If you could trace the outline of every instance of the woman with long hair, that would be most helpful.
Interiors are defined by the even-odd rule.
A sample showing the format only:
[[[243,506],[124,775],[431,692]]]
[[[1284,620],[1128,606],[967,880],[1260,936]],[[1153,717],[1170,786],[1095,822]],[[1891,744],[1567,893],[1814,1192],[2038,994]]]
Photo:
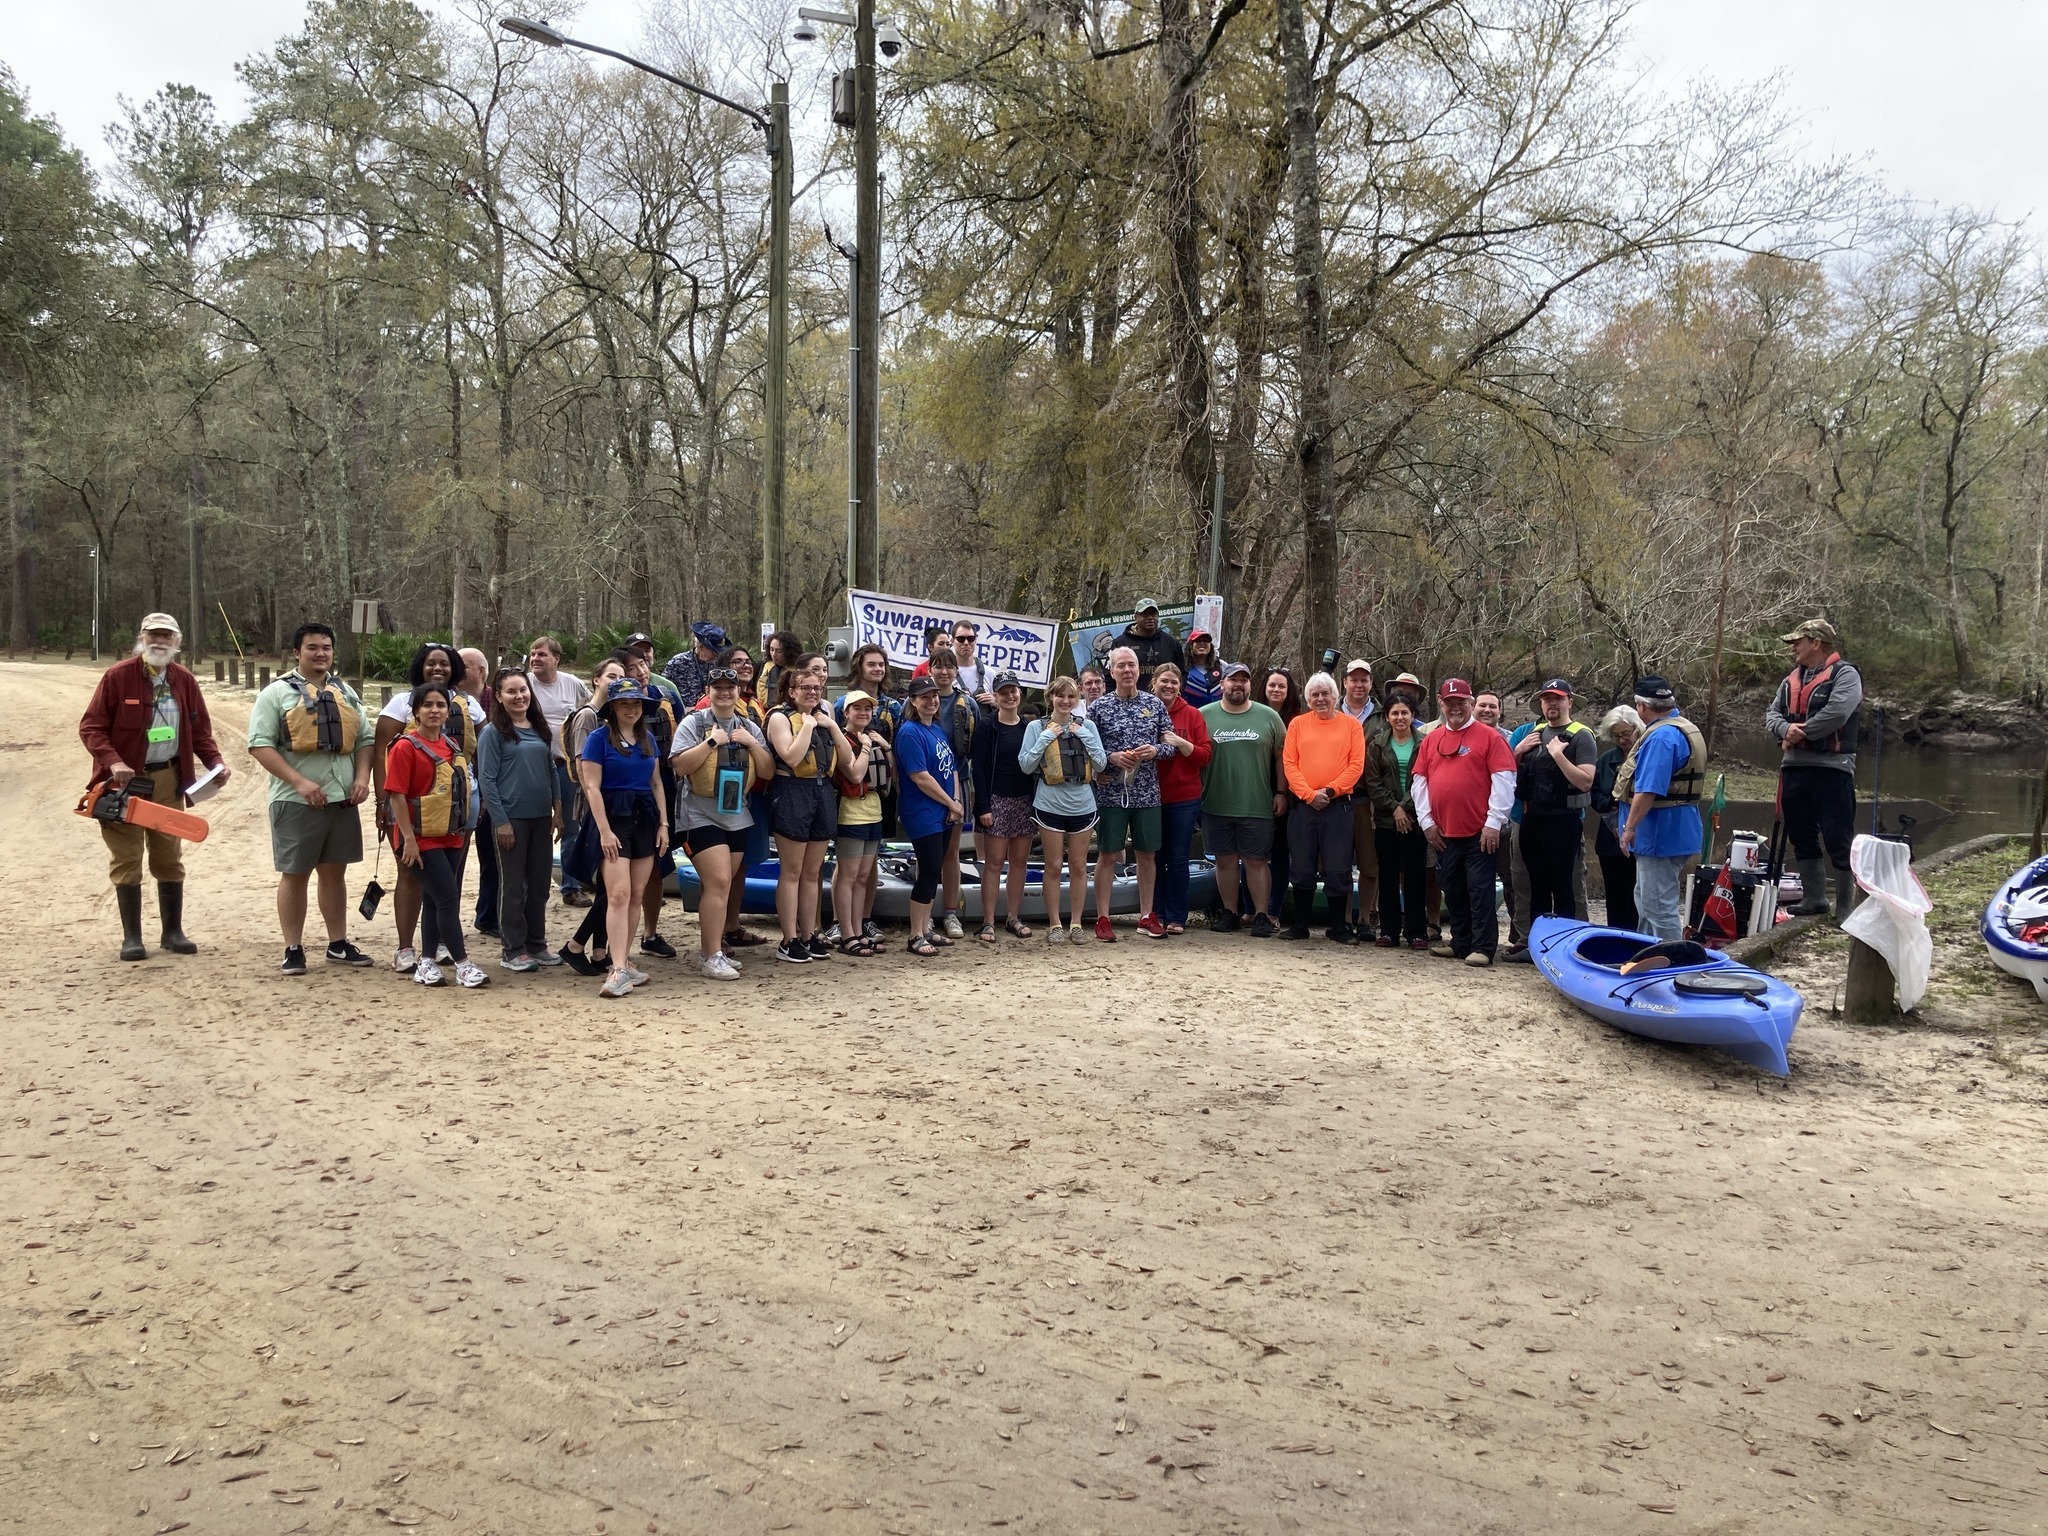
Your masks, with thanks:
[[[1082,692],[1074,677],[1056,676],[1047,691],[1049,717],[1028,722],[1018,760],[1020,768],[1034,778],[1032,812],[1042,846],[1042,888],[1050,942],[1083,942],[1088,934],[1082,923],[1088,885],[1088,843],[1099,816],[1091,783],[1107,765],[1107,755],[1095,726],[1078,713]],[[1062,865],[1066,871],[1066,907],[1071,926],[1062,928],[1060,892]]]
[[[941,866],[946,857],[950,831],[957,828],[966,811],[961,799],[957,766],[948,734],[939,720],[941,694],[938,683],[929,675],[913,678],[908,690],[909,712],[894,741],[900,778],[899,816],[915,850],[917,875],[909,900],[911,935],[906,948],[921,958],[930,958],[955,941],[932,927],[932,903],[941,886]]]
[[[1266,915],[1277,925],[1281,923],[1286,899],[1290,891],[1289,814],[1294,806],[1291,794],[1286,794],[1282,811],[1275,818],[1270,866],[1270,885]],[[1266,669],[1260,677],[1254,696],[1279,713],[1284,726],[1291,724],[1304,708],[1300,687],[1289,668],[1275,665]],[[1245,907],[1249,907],[1249,885],[1243,891]]]
[[[627,652],[615,649],[595,666],[590,677],[591,699],[565,719],[560,735],[560,745],[566,761],[572,766],[573,804],[571,819],[582,830],[590,824],[590,801],[585,792],[581,766],[583,750],[590,737],[603,727],[599,711],[611,689],[626,679]],[[594,959],[600,952],[607,956],[608,902],[603,891],[601,854],[587,868],[592,878],[585,882],[598,892],[576,930],[557,952],[560,959],[579,975],[598,976],[607,968]],[[563,848],[565,874],[575,849],[587,845],[594,850],[594,832],[584,829],[577,845]]]
[[[752,827],[752,788],[773,777],[774,762],[761,727],[741,707],[739,674],[721,655],[707,671],[708,704],[685,715],[677,728],[673,762],[681,793],[679,811],[686,847],[699,881],[700,972],[710,979],[737,979],[741,965],[727,950],[727,931],[738,904],[732,897],[734,879],[744,880],[744,852]]]
[[[1182,677],[1181,696],[1192,708],[1199,710],[1220,697],[1221,666],[1214,637],[1206,630],[1194,630],[1188,637],[1185,646],[1186,669]]]
[[[773,856],[770,793],[772,772],[762,775],[748,797],[750,823],[746,830],[744,847],[736,853],[732,874],[732,889],[740,894],[726,902],[722,951],[737,967],[739,950],[765,944],[769,940],[745,926],[742,917],[746,867],[764,864]],[[714,666],[730,666],[739,681],[735,709],[757,727],[765,740],[767,710],[757,693],[756,665],[746,646],[734,645],[721,652]],[[709,697],[698,707],[708,707]]]
[[[782,694],[768,719],[767,742],[776,759],[772,797],[772,823],[779,866],[777,916],[782,938],[776,957],[795,964],[830,957],[820,922],[823,864],[838,824],[838,797],[832,781],[835,769],[852,779],[865,777],[865,753],[852,745],[824,701],[824,681],[802,656],[782,669]]]
[[[679,713],[688,706],[675,703],[679,696],[671,682],[652,673],[650,648],[627,646],[627,677],[639,685],[645,701],[642,722],[649,735],[657,760],[657,800],[666,826],[675,826],[676,784],[670,760]],[[665,848],[658,858],[655,874],[643,887],[640,953],[666,959],[677,959],[677,951],[659,932],[663,914],[664,886],[675,865]]]
[[[1020,753],[1028,727],[1021,717],[1022,688],[1015,673],[1004,672],[993,678],[994,711],[984,713],[973,739],[973,781],[976,803],[976,851],[981,870],[980,891],[983,912],[978,937],[982,943],[996,943],[997,889],[1000,880],[1005,928],[1014,938],[1029,939],[1033,934],[1022,914],[1033,831],[1031,777],[1021,766]]]
[[[427,986],[441,985],[445,977],[433,956],[446,948],[460,986],[473,989],[488,984],[489,977],[467,958],[461,915],[462,850],[474,820],[468,760],[445,729],[451,710],[462,708],[455,691],[446,683],[422,683],[409,697],[411,725],[389,748],[385,770],[393,840],[401,868],[414,871],[421,893],[421,930],[425,950],[412,971],[415,980]]]
[[[1184,690],[1184,674],[1173,662],[1163,662],[1154,670],[1151,691],[1167,704],[1173,727],[1165,739],[1175,747],[1175,754],[1158,765],[1162,815],[1162,841],[1155,911],[1167,935],[1184,934],[1189,916],[1190,862],[1193,836],[1200,819],[1203,793],[1203,774],[1213,754],[1213,742],[1201,711],[1188,702]]]
[[[876,701],[868,727],[871,736],[879,736],[885,744],[892,742],[905,714],[904,700],[889,693],[890,663],[886,648],[870,643],[856,649],[849,659],[850,688],[868,693]],[[893,746],[886,755],[880,795],[880,818],[876,835],[882,842],[898,836],[899,789],[893,769]],[[861,905],[863,916],[861,935],[873,944],[881,939],[881,929],[872,916],[880,885],[879,856],[868,862],[866,883]],[[871,754],[870,778],[875,777],[874,760]],[[835,893],[835,919],[839,915]],[[844,725],[843,700],[840,715]]]
[[[629,963],[636,914],[655,863],[668,844],[667,818],[660,807],[657,775],[658,749],[646,718],[648,693],[633,677],[623,677],[609,687],[598,713],[603,727],[587,736],[582,748],[581,775],[603,858],[610,967],[600,995],[619,998],[651,979]]]
[[[1640,917],[1635,899],[1635,859],[1620,846],[1616,826],[1628,810],[1618,802],[1614,792],[1618,771],[1644,729],[1641,717],[1631,705],[1621,704],[1610,709],[1597,726],[1596,739],[1602,750],[1596,761],[1590,803],[1597,820],[1595,850],[1602,873],[1608,926],[1639,932]]]
[[[1367,733],[1368,778],[1374,807],[1374,831],[1380,871],[1380,926],[1377,943],[1381,947],[1396,948],[1405,940],[1410,950],[1427,950],[1425,903],[1429,849],[1418,822],[1412,798],[1412,772],[1421,735],[1415,728],[1415,709],[1405,696],[1395,696],[1384,708],[1385,730]]]
[[[474,761],[474,743],[467,728],[472,722],[461,695],[452,692],[464,676],[465,664],[453,644],[430,640],[418,646],[407,667],[407,688],[396,692],[377,717],[372,757],[374,814],[380,837],[394,832],[384,781],[391,747],[412,723],[412,693],[424,684],[435,683],[450,691],[454,704],[443,730]],[[413,945],[423,900],[417,871],[401,862],[396,875],[392,909],[399,942],[391,966],[398,974],[410,974],[421,956]],[[437,957],[434,947],[425,950],[428,959]]]
[[[478,780],[499,854],[501,967],[516,973],[562,963],[545,941],[545,913],[551,880],[553,839],[564,827],[553,758],[552,734],[523,668],[501,668],[492,679],[492,718],[479,735]]]
[[[765,711],[773,707],[781,697],[783,670],[798,662],[804,651],[799,637],[789,631],[776,630],[767,639],[765,663],[761,668],[755,696]]]
[[[865,759],[865,772],[856,778],[846,764],[834,769],[839,799],[834,847],[833,922],[824,935],[826,942],[849,956],[866,957],[879,953],[879,927],[869,934],[874,872],[881,846],[884,795],[894,795],[893,755],[888,737],[872,725],[879,713],[876,699],[857,687],[838,701],[844,732],[857,757]]]

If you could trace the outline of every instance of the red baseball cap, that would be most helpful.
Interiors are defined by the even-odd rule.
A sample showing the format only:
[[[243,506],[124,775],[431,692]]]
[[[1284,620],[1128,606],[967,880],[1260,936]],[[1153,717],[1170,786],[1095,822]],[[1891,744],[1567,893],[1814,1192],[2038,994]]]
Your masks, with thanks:
[[[1439,687],[1438,694],[1440,699],[1460,698],[1469,699],[1474,697],[1470,684],[1462,678],[1452,677],[1444,681]]]

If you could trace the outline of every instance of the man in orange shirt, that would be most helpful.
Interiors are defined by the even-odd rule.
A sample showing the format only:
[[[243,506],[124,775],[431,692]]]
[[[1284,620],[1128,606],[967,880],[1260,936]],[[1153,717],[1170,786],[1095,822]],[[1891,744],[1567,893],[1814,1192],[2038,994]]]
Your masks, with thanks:
[[[1515,759],[1499,731],[1475,717],[1473,691],[1465,679],[1449,678],[1438,689],[1443,718],[1418,747],[1411,781],[1418,822],[1436,856],[1451,939],[1431,948],[1437,957],[1461,959],[1475,967],[1491,966],[1498,946],[1495,890],[1498,849],[1514,803]]]
[[[1334,942],[1353,944],[1360,942],[1348,919],[1353,843],[1353,793],[1365,769],[1365,742],[1360,722],[1340,709],[1337,682],[1326,672],[1317,672],[1305,685],[1303,695],[1308,707],[1289,724],[1283,754],[1283,767],[1289,790],[1297,803],[1288,819],[1290,868],[1295,894],[1293,922],[1281,937],[1298,940],[1309,938],[1309,918],[1319,868],[1331,923],[1326,935]]]

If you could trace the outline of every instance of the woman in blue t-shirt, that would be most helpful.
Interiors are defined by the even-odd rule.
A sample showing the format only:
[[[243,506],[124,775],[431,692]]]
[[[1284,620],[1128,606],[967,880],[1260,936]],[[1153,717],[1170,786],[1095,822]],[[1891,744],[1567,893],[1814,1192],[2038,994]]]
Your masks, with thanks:
[[[607,929],[610,969],[600,995],[620,998],[650,978],[629,964],[636,915],[655,861],[667,847],[667,826],[653,787],[659,750],[642,717],[648,696],[639,683],[626,677],[613,684],[598,712],[605,729],[591,732],[582,747],[580,773],[591,818],[597,825],[607,903]]]
[[[938,891],[950,830],[960,824],[966,814],[960,801],[956,759],[946,730],[938,722],[940,695],[938,685],[929,675],[913,679],[908,691],[908,713],[895,738],[899,789],[898,818],[916,853],[917,876],[909,902],[911,937],[907,947],[911,953],[928,958],[954,941],[932,930],[931,909]]]

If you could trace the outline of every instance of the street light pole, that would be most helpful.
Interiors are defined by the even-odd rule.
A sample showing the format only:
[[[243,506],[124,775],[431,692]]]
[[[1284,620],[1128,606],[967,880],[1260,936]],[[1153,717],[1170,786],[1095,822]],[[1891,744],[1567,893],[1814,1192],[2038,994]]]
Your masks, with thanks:
[[[771,162],[769,308],[760,566],[750,595],[758,616],[781,628],[786,600],[784,517],[786,434],[785,429],[789,230],[793,196],[787,84],[774,83],[767,115],[628,54],[574,38],[545,23],[518,17],[503,17],[498,26],[512,34],[547,47],[569,47],[609,57],[742,115],[762,132]]]

